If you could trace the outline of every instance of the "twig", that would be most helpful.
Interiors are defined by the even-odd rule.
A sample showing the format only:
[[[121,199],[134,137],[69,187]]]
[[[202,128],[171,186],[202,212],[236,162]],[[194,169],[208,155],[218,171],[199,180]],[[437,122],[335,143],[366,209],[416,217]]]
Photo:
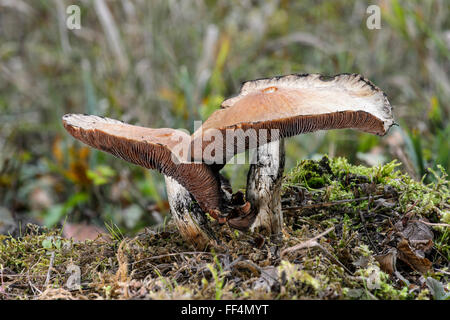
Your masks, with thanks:
[[[37,288],[31,281],[29,271],[28,269],[27,276],[28,284],[29,284],[32,291],[33,291],[33,295],[36,296],[36,291],[40,294],[42,294],[42,291]]]
[[[420,200],[420,199],[416,201],[410,206],[410,208],[405,211],[403,215],[405,216],[407,214],[413,210],[419,202]]]
[[[318,243],[317,248],[321,249],[324,254],[333,262],[341,267],[349,274],[353,274],[347,267],[336,258],[327,250],[321,245],[319,244]]]
[[[33,291],[33,295],[37,296],[36,295],[36,291],[40,294],[42,294],[42,291],[37,288],[31,281],[30,276],[30,270],[31,270],[40,262],[41,258],[40,256],[38,260],[38,261],[30,267],[27,271],[26,276],[31,289]]]
[[[55,254],[54,250],[51,254],[49,266],[47,273],[46,279],[44,285],[46,288],[50,280],[51,275],[51,271],[53,267],[54,260]]]
[[[133,265],[143,261],[149,260],[158,259],[170,256],[175,256],[187,254],[198,255],[206,254],[209,255],[214,255],[214,253],[208,252],[197,251],[193,251],[191,252],[184,252],[170,253],[162,255],[154,256],[138,260],[131,263],[129,264],[132,265]],[[226,254],[215,253],[215,255],[224,255]]]
[[[326,207],[345,203],[361,201],[372,199],[377,199],[383,197],[383,195],[375,195],[377,196],[359,197],[361,198],[348,199],[338,200],[329,202],[325,202],[308,205],[298,206],[283,208],[283,211],[287,211],[298,210],[315,208]]]
[[[231,270],[232,267],[238,263],[242,261],[243,261],[243,256],[238,256],[238,258],[237,258],[233,261],[227,265],[225,266],[224,271],[227,270]]]
[[[433,245],[434,250],[443,258],[448,262],[449,262],[449,260],[444,254],[440,252],[438,248],[437,249],[436,245]]]
[[[313,238],[301,243],[289,248],[285,249],[281,252],[281,257],[282,257],[287,253],[303,249],[312,248],[318,248],[334,263],[338,265],[344,269],[347,273],[352,274],[352,272],[344,265],[337,259],[325,248],[319,243],[316,241],[320,238],[331,232],[331,231],[335,229],[335,227],[333,226],[317,236]]]
[[[450,272],[442,270],[443,269],[436,269],[438,268],[434,269],[438,272],[440,272],[447,275],[450,275]]]
[[[281,252],[281,257],[282,257],[287,253],[307,248],[316,247],[320,244],[316,241],[320,238],[326,235],[335,229],[335,227],[333,226],[315,237],[296,245],[285,249]]]
[[[422,223],[426,225],[432,226],[443,227],[450,227],[450,224],[442,223],[433,223],[427,222],[420,220],[411,220],[411,222],[418,222]]]

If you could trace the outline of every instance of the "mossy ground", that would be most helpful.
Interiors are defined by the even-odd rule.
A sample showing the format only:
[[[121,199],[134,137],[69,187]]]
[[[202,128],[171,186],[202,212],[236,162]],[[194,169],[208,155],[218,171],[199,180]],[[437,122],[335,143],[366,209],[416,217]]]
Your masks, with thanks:
[[[171,222],[157,230],[148,229],[133,238],[127,238],[115,232],[96,240],[79,243],[60,237],[60,230],[50,230],[29,226],[24,234],[17,238],[2,236],[0,244],[0,298],[5,299],[300,299],[444,299],[449,297],[450,221],[450,205],[449,182],[444,174],[431,172],[437,182],[427,185],[416,181],[400,171],[396,162],[373,168],[351,165],[344,158],[329,159],[325,157],[320,161],[304,160],[286,176],[283,188],[283,207],[285,223],[282,238],[274,239],[236,231],[214,225],[225,250],[195,251],[181,239]],[[304,242],[303,249],[287,251],[283,250]],[[327,230],[326,234],[317,238],[315,243],[307,242]]]

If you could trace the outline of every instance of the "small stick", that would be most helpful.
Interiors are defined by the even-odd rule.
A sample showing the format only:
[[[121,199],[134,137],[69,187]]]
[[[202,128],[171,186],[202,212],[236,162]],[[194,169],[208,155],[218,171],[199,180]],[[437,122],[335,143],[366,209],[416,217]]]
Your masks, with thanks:
[[[281,257],[282,257],[287,253],[307,248],[316,247],[319,243],[316,241],[320,238],[326,235],[335,229],[335,227],[333,226],[315,237],[296,245],[285,249],[281,252]]]
[[[353,274],[348,268],[332,255],[329,251],[325,249],[322,245],[318,244],[317,247],[322,250],[323,253],[328,256],[328,258],[332,260],[332,262],[333,262],[341,267],[349,274]]]
[[[49,266],[46,278],[44,285],[46,288],[50,280],[51,274],[51,270],[53,267],[54,260],[55,254],[54,250],[51,254]]]
[[[181,252],[171,253],[155,256],[150,257],[138,260],[131,263],[129,264],[132,265],[133,265],[143,261],[149,260],[158,259],[171,256],[175,256],[187,254],[198,255],[203,255],[201,254],[209,255],[213,255],[215,254],[210,252],[194,251],[190,251],[186,252]],[[216,253],[216,255],[226,255],[224,254]]]
[[[40,256],[38,260],[35,264],[32,265],[27,271],[26,276],[31,289],[32,290],[34,295],[36,295],[36,291],[40,293],[38,294],[42,294],[42,291],[37,288],[31,281],[30,276],[30,270],[31,270],[40,262],[41,258]]]
[[[376,195],[374,196],[370,196],[351,199],[336,200],[336,201],[329,202],[325,202],[308,205],[298,206],[283,208],[283,211],[288,211],[306,209],[316,208],[332,206],[334,205],[352,202],[361,201],[372,199],[377,199],[383,197],[383,195]]]
[[[322,246],[316,241],[320,238],[331,232],[331,231],[335,229],[335,227],[333,226],[317,236],[313,238],[301,243],[289,248],[285,249],[281,252],[281,257],[283,257],[286,253],[303,249],[310,248],[319,248],[326,256],[332,260],[332,262],[338,265],[344,269],[347,273],[352,274],[352,272],[347,268],[337,259]]]
[[[433,223],[427,222],[420,220],[411,220],[411,222],[418,222],[422,223],[426,225],[440,227],[450,227],[450,224],[442,223]]]

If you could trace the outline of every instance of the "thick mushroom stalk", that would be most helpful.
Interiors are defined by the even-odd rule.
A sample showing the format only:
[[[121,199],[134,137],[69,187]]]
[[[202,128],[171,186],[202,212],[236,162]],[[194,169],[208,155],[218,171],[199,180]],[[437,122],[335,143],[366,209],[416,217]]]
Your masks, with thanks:
[[[191,243],[197,250],[202,250],[210,246],[214,246],[216,238],[210,226],[208,219],[199,206],[194,200],[189,192],[185,188],[172,178],[165,176],[166,189],[172,218],[175,222],[179,231],[183,238]]]
[[[257,213],[255,220],[250,226],[250,231],[256,231],[270,235],[276,235],[280,234],[282,229],[283,219],[281,204],[281,191],[285,160],[284,138],[261,146],[256,150],[248,173],[247,180],[246,199]]]

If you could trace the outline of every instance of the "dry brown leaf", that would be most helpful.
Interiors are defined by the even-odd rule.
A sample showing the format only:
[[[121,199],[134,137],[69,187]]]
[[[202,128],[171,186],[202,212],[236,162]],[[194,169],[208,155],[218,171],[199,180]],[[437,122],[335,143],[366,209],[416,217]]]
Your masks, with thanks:
[[[379,262],[381,270],[386,273],[390,275],[392,275],[396,270],[396,268],[397,250],[394,248],[387,253],[385,254],[375,256],[374,258]]]
[[[415,252],[408,241],[408,240],[403,238],[397,245],[398,253],[398,258],[408,264],[413,269],[422,273],[425,273],[431,269],[432,265],[431,261]]]
[[[433,232],[432,232],[430,227],[421,221],[417,220],[414,220],[409,222],[401,233],[403,237],[407,239],[411,242],[412,241],[423,240],[427,241],[431,240],[432,241],[434,237]]]

